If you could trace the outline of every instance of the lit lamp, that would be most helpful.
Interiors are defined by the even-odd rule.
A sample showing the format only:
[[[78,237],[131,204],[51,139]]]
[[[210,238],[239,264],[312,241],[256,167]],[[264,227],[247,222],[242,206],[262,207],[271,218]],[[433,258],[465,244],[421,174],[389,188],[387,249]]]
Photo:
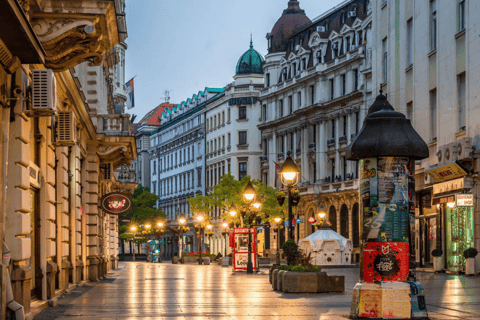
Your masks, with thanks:
[[[145,227],[148,231],[151,227],[151,224],[146,224]]]
[[[158,240],[160,240],[160,236],[163,235],[164,230],[163,232],[164,223],[163,221],[159,221],[158,223],[157,221],[157,226],[160,230],[157,229],[157,232]],[[162,258],[160,250],[159,251],[158,262],[161,262],[162,260]],[[159,245],[159,249],[161,249],[161,245]]]
[[[320,228],[323,229],[330,229],[330,227],[327,222],[326,219],[327,214],[323,211],[321,211],[317,214],[319,218],[319,220],[321,223]]]
[[[295,162],[289,155],[281,167],[280,172],[280,177],[282,185],[288,189],[288,218],[289,238],[293,240],[293,235],[292,220],[293,220],[292,203],[291,188],[297,184],[299,180],[299,176],[300,172]]]
[[[164,226],[164,223],[162,222],[158,222],[157,225],[160,229],[161,228]]]
[[[249,204],[253,202],[255,198],[256,194],[255,188],[253,186],[250,181],[249,181],[244,190],[243,193],[244,198],[246,203]]]
[[[133,243],[134,241],[133,250],[133,260],[135,263],[135,232],[137,229],[137,227],[135,226],[131,226],[130,229],[132,231],[133,235]]]
[[[181,241],[181,245],[180,249],[179,254],[180,261],[182,261],[183,245],[183,225],[185,225],[186,221],[185,217],[181,216],[178,220],[178,221],[181,226],[180,237]]]
[[[202,263],[202,240],[203,238],[202,233],[203,229],[202,226],[202,222],[203,222],[205,217],[202,215],[198,215],[196,218],[196,219],[199,223],[199,240],[198,245],[199,255],[199,265],[203,264]]]
[[[258,210],[258,208],[259,210],[262,204],[261,202],[257,201],[254,203],[253,202],[253,207]]]
[[[274,220],[277,225],[277,240],[276,257],[276,264],[279,265],[280,265],[280,236],[279,238],[280,223],[282,220],[282,218],[280,217],[275,217]]]

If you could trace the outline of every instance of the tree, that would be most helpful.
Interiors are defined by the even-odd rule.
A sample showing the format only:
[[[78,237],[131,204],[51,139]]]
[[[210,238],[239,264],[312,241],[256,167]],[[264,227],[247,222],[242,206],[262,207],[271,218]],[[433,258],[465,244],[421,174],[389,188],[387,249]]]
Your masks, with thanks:
[[[166,218],[166,214],[160,209],[155,208],[156,203],[159,198],[157,195],[151,193],[148,187],[140,185],[135,190],[132,196],[132,211],[128,215],[131,219],[133,223],[140,223],[149,222],[153,223],[157,220]]]

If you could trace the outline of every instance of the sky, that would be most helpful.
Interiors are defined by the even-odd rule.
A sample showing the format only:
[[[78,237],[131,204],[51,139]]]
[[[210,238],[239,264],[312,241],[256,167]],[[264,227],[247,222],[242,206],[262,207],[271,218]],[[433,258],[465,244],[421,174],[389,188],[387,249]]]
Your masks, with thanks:
[[[232,82],[237,62],[241,55],[249,49],[250,35],[252,33],[254,48],[264,56],[267,54],[267,45],[266,34],[271,31],[275,23],[287,7],[288,0],[126,0],[126,15],[128,32],[126,58],[126,82],[134,76],[135,108],[126,111],[137,116],[137,122],[149,111],[165,101],[165,90],[170,91],[170,103],[180,103],[206,87],[223,87]],[[312,20],[344,0],[300,0],[300,7],[305,10],[307,16]]]

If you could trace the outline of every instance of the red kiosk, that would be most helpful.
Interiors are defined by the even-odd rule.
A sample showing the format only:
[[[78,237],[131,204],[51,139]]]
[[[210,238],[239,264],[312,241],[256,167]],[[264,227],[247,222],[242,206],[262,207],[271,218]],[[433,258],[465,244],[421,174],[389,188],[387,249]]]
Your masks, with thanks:
[[[233,264],[234,270],[247,270],[248,254],[248,246],[249,228],[234,228],[232,233],[230,233],[230,247],[232,247]],[[252,227],[250,230],[251,238],[252,236],[251,243],[252,248],[251,249],[253,269],[254,271],[258,271],[258,262],[257,231],[255,227]]]

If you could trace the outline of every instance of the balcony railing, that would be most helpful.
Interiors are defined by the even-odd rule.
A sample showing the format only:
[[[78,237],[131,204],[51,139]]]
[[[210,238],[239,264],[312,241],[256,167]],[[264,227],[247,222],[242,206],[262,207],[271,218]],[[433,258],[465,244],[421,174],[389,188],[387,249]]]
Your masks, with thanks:
[[[333,138],[328,140],[327,139],[327,144],[328,146],[336,144],[335,143],[335,138]]]
[[[312,143],[310,144],[309,145],[309,149],[316,149],[316,143]]]
[[[339,142],[347,142],[347,136],[343,136],[339,138]]]

